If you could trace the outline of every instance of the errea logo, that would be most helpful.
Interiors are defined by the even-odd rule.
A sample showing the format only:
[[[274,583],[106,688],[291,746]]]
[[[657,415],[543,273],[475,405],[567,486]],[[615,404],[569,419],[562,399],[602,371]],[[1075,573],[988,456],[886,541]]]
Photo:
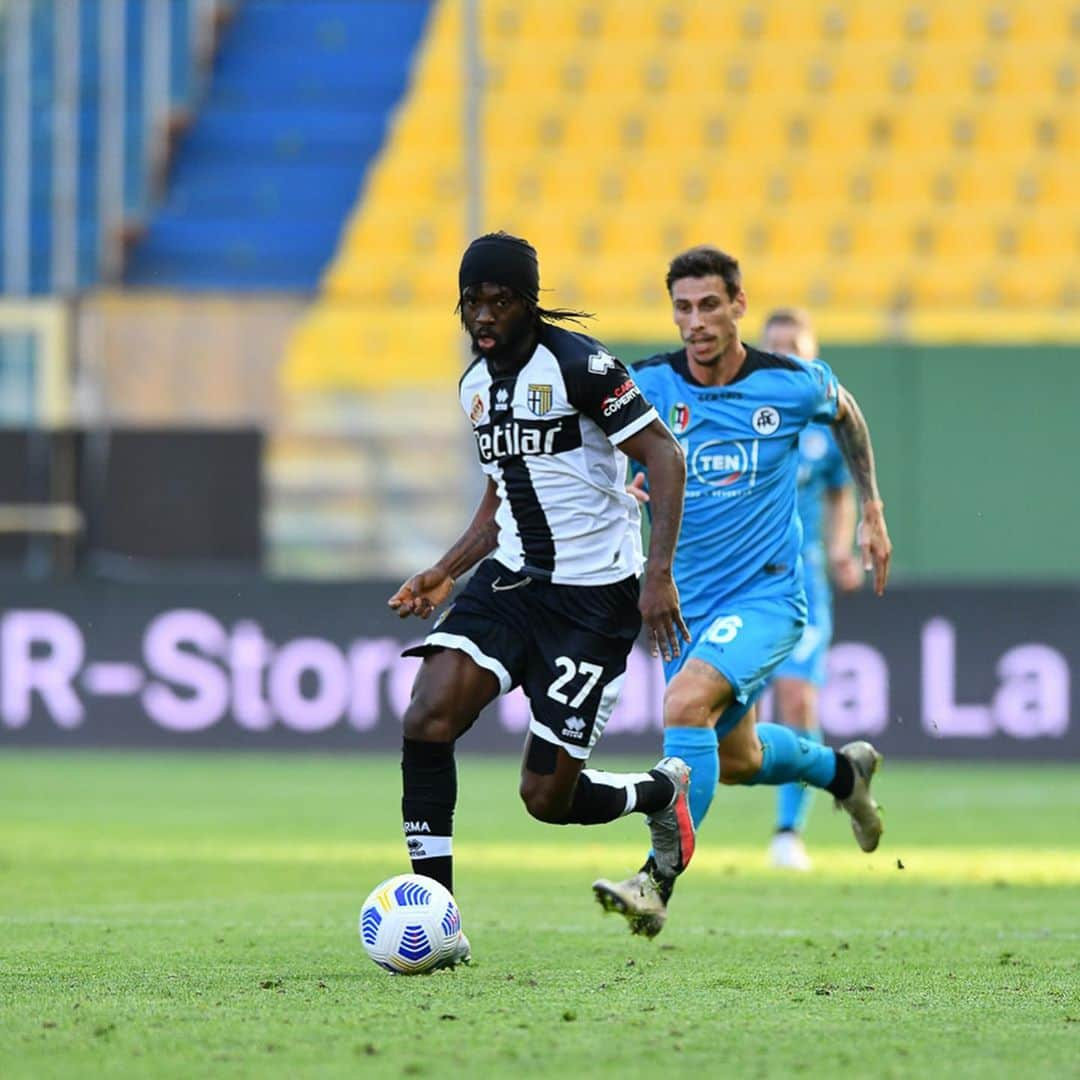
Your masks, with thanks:
[[[579,717],[572,717],[566,720],[562,734],[564,738],[581,739],[587,723]]]
[[[591,374],[600,375],[606,374],[617,363],[614,357],[602,351],[588,356],[588,369]]]

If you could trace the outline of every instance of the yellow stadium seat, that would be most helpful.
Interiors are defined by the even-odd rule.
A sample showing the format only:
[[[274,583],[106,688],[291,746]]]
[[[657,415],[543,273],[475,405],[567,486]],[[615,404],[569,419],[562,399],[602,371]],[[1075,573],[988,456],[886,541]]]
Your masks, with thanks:
[[[831,259],[823,272],[822,278],[827,289],[829,304],[842,307],[890,309],[903,299],[908,268],[912,260],[904,254],[894,253],[871,257],[848,257]]]
[[[1080,296],[1080,274],[1077,270],[1077,261],[1075,257],[1064,259],[1047,258],[1027,259],[1005,259],[996,264],[993,279],[1002,304],[1029,307],[1054,307],[1065,304],[1071,291],[1075,297]]]
[[[826,265],[819,256],[796,252],[779,256],[741,252],[731,251],[739,260],[750,312],[755,312],[762,316],[771,307],[810,304],[813,288],[824,280]]]
[[[884,41],[907,44],[904,35],[904,15],[913,4],[894,0],[848,0],[842,3],[830,4],[831,13],[828,17],[829,40],[841,45],[847,50],[854,51],[861,47],[877,45]]]
[[[1031,183],[1035,195],[1035,199],[1040,205],[1060,207],[1064,209],[1075,209],[1080,188],[1080,161],[1074,153],[1058,156],[1050,156],[1030,169]]]
[[[1060,93],[1063,81],[1067,85],[1067,78],[1061,74],[1076,64],[1075,48],[1072,53],[1062,51],[1059,46],[1038,43],[992,49],[977,60],[972,70],[974,88],[980,93],[1000,95],[1014,100],[1025,99],[1051,101]]]
[[[1074,4],[1060,0],[1049,0],[1033,3],[1028,0],[1009,0],[988,5],[986,24],[988,33],[1013,43],[1036,43],[1051,46],[1077,36],[1077,12]]]
[[[490,0],[479,5],[482,37],[489,48],[497,48],[502,41],[525,40],[573,41],[594,36],[596,31],[603,28],[603,3],[591,3],[586,0],[564,0],[551,4],[540,3],[535,0]],[[597,13],[601,16],[598,24]]]
[[[1042,211],[1024,212],[1013,216],[1002,226],[1014,232],[1015,243],[1012,252],[1023,258],[1030,257],[1037,260],[1046,258],[1080,260],[1080,222],[1074,212],[1051,209]]]
[[[908,8],[905,18],[905,26],[910,36],[920,38],[929,43],[938,44],[950,42],[981,42],[987,35],[987,22],[984,4],[970,0],[952,0],[946,3],[939,3],[934,0],[915,0]],[[921,23],[925,29],[920,35],[911,32]]]
[[[911,49],[890,43],[884,45],[876,42],[866,46],[848,49],[834,49],[814,61],[810,71],[810,82],[821,81],[821,94],[879,97],[900,92],[907,92],[911,85],[916,65]]]
[[[906,300],[916,307],[959,307],[977,305],[980,301],[980,295],[987,296],[988,288],[994,280],[990,269],[994,261],[989,258],[972,258],[968,257],[948,258],[933,256],[911,263],[902,281],[901,288]]]
[[[568,302],[587,311],[604,312],[622,306],[631,306],[646,303],[663,306],[666,302],[664,280],[668,260],[655,252],[650,258],[602,257],[578,260],[564,269],[560,269],[547,276],[548,287],[552,288],[554,303]]]
[[[1020,182],[1015,166],[1010,163],[995,167],[987,167],[986,161],[970,155],[956,168],[947,173],[952,200],[959,207],[979,206],[989,208],[1011,207],[1020,201]]]
[[[978,210],[966,212],[956,207],[943,213],[927,227],[926,253],[937,258],[948,259],[962,256],[967,257],[992,259],[1000,250],[999,238],[1002,218]]]

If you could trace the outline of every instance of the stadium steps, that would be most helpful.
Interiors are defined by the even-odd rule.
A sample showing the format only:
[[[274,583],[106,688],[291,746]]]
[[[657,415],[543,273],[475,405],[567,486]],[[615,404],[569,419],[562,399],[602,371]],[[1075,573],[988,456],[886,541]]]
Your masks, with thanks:
[[[442,391],[432,392],[410,389],[362,393],[295,394],[288,397],[268,456],[266,529],[271,570],[277,574],[338,577],[344,575],[403,576],[429,565],[445,550],[448,538],[459,535],[470,514],[461,504],[460,477],[466,436],[456,399]]]
[[[369,167],[383,140],[390,114],[404,89],[411,54],[423,30],[431,0],[247,0],[238,7],[215,64],[208,97],[179,146],[165,198],[131,257],[126,274],[127,284],[198,289],[313,290]]]

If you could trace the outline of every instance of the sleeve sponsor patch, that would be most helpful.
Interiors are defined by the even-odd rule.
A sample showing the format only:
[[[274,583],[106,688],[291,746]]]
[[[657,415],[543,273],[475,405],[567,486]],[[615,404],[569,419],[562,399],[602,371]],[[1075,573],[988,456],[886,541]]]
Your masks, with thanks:
[[[635,399],[641,396],[641,389],[632,378],[625,381],[604,398],[601,404],[602,412],[605,417],[612,417]]]

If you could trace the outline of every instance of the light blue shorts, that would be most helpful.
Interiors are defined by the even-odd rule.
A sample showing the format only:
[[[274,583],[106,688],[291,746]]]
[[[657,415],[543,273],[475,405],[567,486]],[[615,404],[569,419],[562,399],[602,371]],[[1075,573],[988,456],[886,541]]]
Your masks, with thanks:
[[[797,598],[782,598],[731,600],[704,617],[688,622],[692,642],[683,649],[682,655],[664,664],[666,681],[670,682],[689,659],[696,659],[709,665],[725,677],[734,689],[736,701],[720,716],[716,729],[718,740],[730,732],[748,711],[779,667],[791,653],[802,636],[806,621],[806,611],[801,595]]]
[[[833,634],[832,599],[829,583],[823,573],[807,575],[808,621],[798,642],[790,655],[774,672],[774,677],[796,679],[808,682],[820,688],[825,684],[827,676],[827,657]]]

